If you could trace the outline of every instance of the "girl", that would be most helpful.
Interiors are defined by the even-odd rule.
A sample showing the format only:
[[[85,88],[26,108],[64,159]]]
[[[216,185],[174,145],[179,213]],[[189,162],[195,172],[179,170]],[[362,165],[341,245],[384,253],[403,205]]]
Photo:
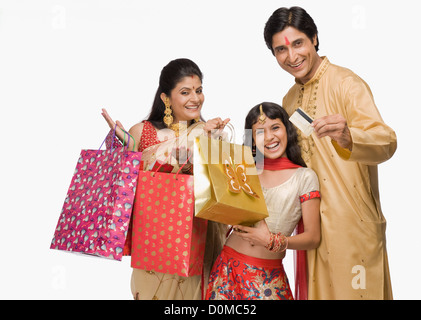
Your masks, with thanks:
[[[319,183],[316,175],[311,169],[307,168],[301,157],[301,152],[297,142],[297,136],[295,128],[289,120],[286,112],[279,105],[272,103],[263,103],[251,109],[246,118],[245,125],[246,132],[252,128],[252,135],[245,138],[245,145],[251,146],[257,159],[264,157],[263,164],[256,162],[257,168],[262,170],[259,176],[269,214],[268,218],[257,223],[253,227],[239,226],[233,226],[234,230],[226,241],[224,248],[214,265],[210,275],[206,298],[211,299],[293,299],[287,277],[284,271],[282,262],[286,249],[301,250],[308,250],[317,248],[320,241],[320,223],[319,208],[320,204]],[[305,228],[301,234],[290,236],[301,219]]]
[[[201,111],[204,100],[202,84],[202,73],[197,65],[193,61],[186,59],[175,59],[163,68],[160,76],[158,89],[156,93],[152,108],[148,118],[140,123],[135,124],[129,131],[134,140],[130,139],[128,150],[132,150],[134,143],[137,150],[142,151],[142,160],[145,161],[144,155],[148,154],[148,149],[154,148],[158,145],[166,145],[172,140],[191,135],[204,132],[208,134],[217,130],[222,130],[229,120],[217,118],[210,120],[205,123],[201,120]],[[186,299],[201,299],[201,276],[185,277],[138,269],[133,269],[131,284],[132,293],[134,298],[143,300],[158,299],[169,299],[173,300]],[[207,249],[205,256],[211,260],[213,249],[218,249],[219,243],[223,243],[221,239],[218,225],[214,223],[208,223]],[[115,123],[104,108],[102,114],[113,131],[115,127]],[[117,121],[116,135],[123,141],[124,135],[124,127]],[[191,165],[186,165],[181,169],[186,173],[191,173]],[[176,163],[179,159],[179,149],[173,155]],[[164,167],[171,171],[173,167],[168,165]],[[187,139],[193,141],[193,136]],[[174,165],[174,160],[169,162]],[[173,137],[167,137],[172,133]],[[163,139],[169,139],[165,143]]]

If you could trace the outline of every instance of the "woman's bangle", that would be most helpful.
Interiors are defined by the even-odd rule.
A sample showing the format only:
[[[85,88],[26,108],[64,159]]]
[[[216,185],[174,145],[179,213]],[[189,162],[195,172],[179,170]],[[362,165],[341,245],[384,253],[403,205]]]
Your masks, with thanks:
[[[288,238],[284,235],[281,233],[276,233],[278,234],[271,233],[270,239],[268,244],[265,246],[269,251],[276,252],[283,252],[287,249],[288,245]]]
[[[192,174],[193,172],[193,164],[189,163],[191,164],[188,164],[184,165],[182,169],[181,170],[183,173],[188,174]]]

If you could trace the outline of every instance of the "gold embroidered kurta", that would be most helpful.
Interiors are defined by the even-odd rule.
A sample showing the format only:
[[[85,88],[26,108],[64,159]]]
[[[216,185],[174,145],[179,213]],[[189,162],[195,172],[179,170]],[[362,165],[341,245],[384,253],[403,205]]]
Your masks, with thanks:
[[[307,138],[298,131],[303,158],[309,167],[317,173],[320,182],[321,200],[321,242],[318,249],[308,251],[309,299],[392,299],[392,292],[389,271],[385,237],[386,221],[381,211],[378,188],[377,165],[389,159],[395,152],[397,145],[396,133],[384,123],[379,113],[368,85],[350,70],[332,64],[324,56],[322,62],[313,78],[303,86],[297,81],[284,98],[283,106],[290,116],[299,106],[313,118],[318,118],[328,115],[340,114],[345,118],[350,129],[353,143],[352,152],[339,146],[328,137],[319,139],[313,135]]]

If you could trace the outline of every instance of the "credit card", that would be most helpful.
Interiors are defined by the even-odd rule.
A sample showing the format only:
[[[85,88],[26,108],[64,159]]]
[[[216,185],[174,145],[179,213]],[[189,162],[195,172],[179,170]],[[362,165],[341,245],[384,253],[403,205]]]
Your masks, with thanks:
[[[313,133],[314,129],[311,125],[313,121],[313,119],[306,113],[300,108],[298,108],[291,116],[289,119],[298,129],[302,131],[305,136],[309,136]]]

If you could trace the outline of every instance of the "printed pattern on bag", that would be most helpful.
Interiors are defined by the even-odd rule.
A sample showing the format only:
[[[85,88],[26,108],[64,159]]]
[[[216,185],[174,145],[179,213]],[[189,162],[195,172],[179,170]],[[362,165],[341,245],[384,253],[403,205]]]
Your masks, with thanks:
[[[122,152],[121,147],[113,151],[107,150],[82,150],[64,203],[50,248],[95,255],[117,260],[121,260],[130,220],[140,164],[141,153],[135,152]]]
[[[132,259],[131,267],[164,273],[175,274],[182,276],[191,276],[201,274],[203,263],[207,226],[207,221],[194,216],[193,176],[187,175],[145,171],[140,171],[138,188],[134,205],[133,218]]]

